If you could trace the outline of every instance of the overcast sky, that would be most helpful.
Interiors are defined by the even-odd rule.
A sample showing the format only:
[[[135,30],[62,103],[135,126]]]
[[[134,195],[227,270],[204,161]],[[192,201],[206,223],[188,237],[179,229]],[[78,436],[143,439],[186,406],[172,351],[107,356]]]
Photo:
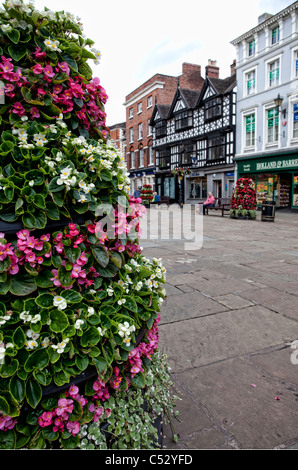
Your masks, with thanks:
[[[266,12],[275,14],[291,4],[291,0],[185,0],[181,1],[171,0],[151,0],[147,1],[133,0],[35,0],[36,8],[43,10],[44,6],[54,11],[66,10],[80,17],[84,27],[84,34],[96,42],[94,46],[102,52],[101,64],[95,66],[90,62],[95,76],[99,78],[109,97],[106,107],[108,126],[125,121],[125,108],[123,104],[127,95],[156,73],[177,76],[181,74],[183,61],[202,65],[202,76],[209,59],[216,60],[220,70],[220,78],[226,78],[230,73],[230,66],[236,57],[235,47],[230,44],[231,41],[258,24],[258,16]]]

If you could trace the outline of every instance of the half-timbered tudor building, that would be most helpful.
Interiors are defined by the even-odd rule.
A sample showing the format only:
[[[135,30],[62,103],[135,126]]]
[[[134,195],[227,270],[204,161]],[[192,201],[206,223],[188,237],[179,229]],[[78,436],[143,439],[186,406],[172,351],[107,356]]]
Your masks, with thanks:
[[[219,70],[212,61],[206,68],[206,76],[203,86],[200,91],[185,89],[178,85],[174,99],[170,106],[162,106],[157,103],[152,114],[151,123],[153,131],[153,147],[156,159],[155,187],[159,195],[170,196],[171,202],[177,202],[179,197],[177,179],[170,173],[175,167],[189,168],[192,172],[184,178],[184,203],[198,203],[206,199],[208,192],[212,191],[215,197],[231,197],[234,185],[234,166],[233,159],[235,151],[236,82],[236,76],[234,72],[234,63],[231,69],[231,75],[225,79],[218,78]]]

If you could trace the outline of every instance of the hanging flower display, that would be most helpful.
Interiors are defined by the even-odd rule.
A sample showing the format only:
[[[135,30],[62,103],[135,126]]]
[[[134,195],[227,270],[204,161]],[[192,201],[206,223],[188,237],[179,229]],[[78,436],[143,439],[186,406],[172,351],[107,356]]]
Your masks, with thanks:
[[[170,381],[167,363],[158,350],[158,329],[160,306],[165,297],[165,271],[160,259],[150,260],[144,257],[139,243],[140,219],[145,211],[142,200],[128,197],[129,180],[124,160],[110,144],[104,106],[107,95],[98,78],[93,78],[88,59],[98,63],[101,53],[94,48],[94,42],[83,35],[82,26],[70,13],[38,10],[20,0],[7,0],[0,11],[0,78],[2,85],[0,152],[0,439],[0,449],[103,448],[150,448],[156,441],[156,430],[151,422],[166,409],[172,414],[174,403],[169,391]],[[145,413],[144,400],[148,403]]]
[[[231,200],[230,209],[230,216],[234,218],[240,218],[238,217],[254,219],[256,218],[256,210],[257,206],[256,199],[256,194],[255,185],[253,180],[249,178],[238,178]]]
[[[191,170],[187,168],[188,169],[182,168],[180,167],[179,169],[178,167],[176,168],[172,170],[171,169],[171,174],[175,176],[183,176],[187,175],[191,173]]]

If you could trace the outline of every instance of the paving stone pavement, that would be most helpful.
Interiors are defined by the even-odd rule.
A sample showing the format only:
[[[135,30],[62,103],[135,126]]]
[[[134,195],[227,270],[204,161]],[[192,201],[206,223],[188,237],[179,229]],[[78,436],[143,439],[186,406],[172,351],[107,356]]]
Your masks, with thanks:
[[[169,208],[151,208],[143,222],[145,235],[141,242],[144,256],[161,258],[167,271],[167,300],[161,305],[160,340],[161,350],[167,354],[172,371],[174,390],[182,399],[176,403],[180,414],[180,422],[174,422],[175,430],[179,437],[178,443],[174,443],[168,425],[164,429],[164,445],[166,449],[177,450],[204,449],[212,450],[271,449],[298,449],[298,362],[291,344],[298,337],[298,213],[277,210],[274,222],[263,222],[259,212],[256,220],[234,220],[216,213],[204,217],[196,215],[190,206],[184,206],[183,226],[188,228],[188,234],[201,231],[203,242],[201,248],[192,250],[186,248],[185,238],[167,235],[167,229],[164,225],[157,238],[155,232],[157,228],[156,215],[167,221],[169,210],[175,227],[181,223],[181,209],[175,205]]]

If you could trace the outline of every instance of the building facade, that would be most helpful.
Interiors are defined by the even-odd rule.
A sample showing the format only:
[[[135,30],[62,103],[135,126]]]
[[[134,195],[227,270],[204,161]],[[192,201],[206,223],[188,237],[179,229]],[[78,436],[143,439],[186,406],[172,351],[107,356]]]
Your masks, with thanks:
[[[171,103],[176,92],[178,79],[185,85],[191,88],[196,87],[204,81],[201,75],[201,69],[200,65],[184,63],[182,66],[182,74],[178,77],[156,74],[128,95],[126,97],[124,104],[126,108],[126,158],[127,166],[131,179],[130,192],[132,195],[135,189],[146,184],[150,184],[155,190],[155,156],[153,151],[152,128],[150,122],[155,104],[166,105]]]
[[[110,131],[110,138],[112,142],[114,147],[118,150],[119,154],[125,158],[126,148],[126,122],[122,122],[122,123],[115,124],[109,127]]]
[[[278,208],[286,207],[298,210],[298,2],[294,2],[280,12],[274,15],[267,14],[261,15],[258,20],[258,25],[231,42],[236,49],[237,98],[236,137],[237,142],[235,160],[237,167],[237,176],[251,176],[255,181],[257,193],[257,200],[259,207],[264,200],[274,201]]]
[[[190,169],[190,174],[186,175],[184,179],[182,199],[184,203],[198,203],[205,200],[209,191],[213,193],[215,197],[231,197],[234,186],[235,125],[236,113],[236,78],[234,70],[234,63],[231,69],[231,75],[225,79],[219,79],[219,69],[214,61],[210,61],[205,70],[205,78],[200,89],[192,90],[185,88],[179,83],[173,100],[170,106],[163,106],[157,103],[155,107],[151,121],[153,129],[153,144],[156,160],[156,189],[160,196],[170,196],[171,202],[177,202],[181,197],[177,179],[170,172],[177,167]]]

